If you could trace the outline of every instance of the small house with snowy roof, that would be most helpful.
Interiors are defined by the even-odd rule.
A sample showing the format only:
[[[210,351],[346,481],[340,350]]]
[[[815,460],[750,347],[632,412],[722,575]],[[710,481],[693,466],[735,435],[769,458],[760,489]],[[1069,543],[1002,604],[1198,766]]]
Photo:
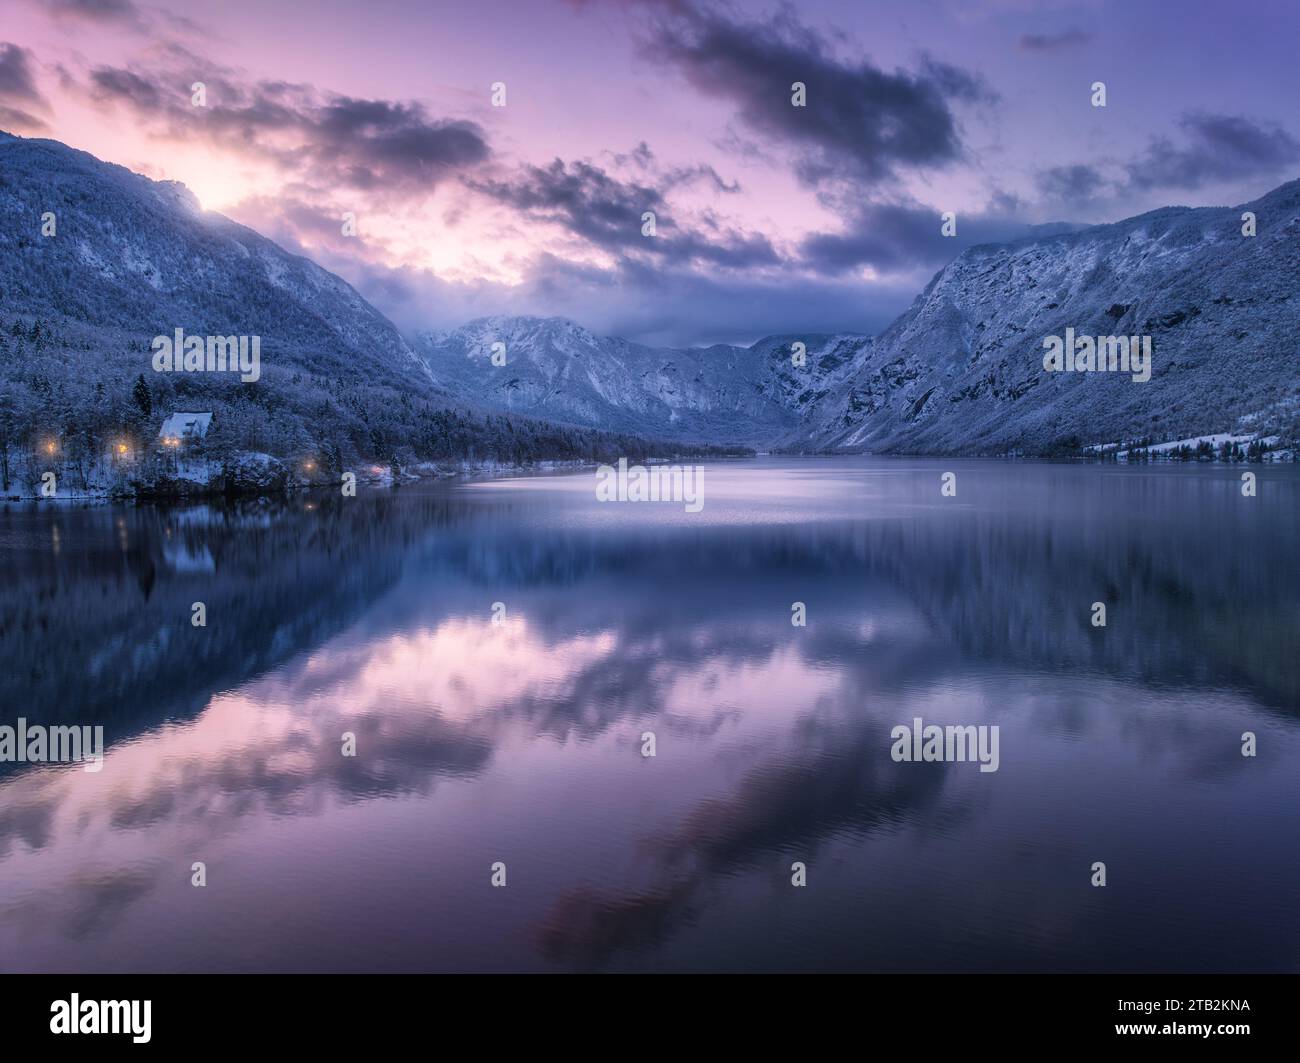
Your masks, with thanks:
[[[213,416],[212,412],[174,412],[163,420],[159,435],[159,440],[163,447],[178,448],[184,445],[202,440],[206,435],[211,425]]]

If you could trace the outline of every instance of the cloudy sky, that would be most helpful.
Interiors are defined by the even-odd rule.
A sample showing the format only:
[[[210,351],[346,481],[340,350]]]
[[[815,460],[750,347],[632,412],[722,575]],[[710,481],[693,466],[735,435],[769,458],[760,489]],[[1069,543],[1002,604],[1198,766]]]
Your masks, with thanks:
[[[594,329],[652,342],[748,341],[773,332],[875,331],[902,310],[942,264],[969,244],[1017,236],[1042,223],[1111,221],[1163,205],[1240,204],[1300,174],[1298,5],[1291,0],[885,0],[801,0],[796,6],[683,0],[170,0],[0,0],[0,129],[53,138],[155,178],[182,180],[202,202],[333,268],[405,329],[452,327],[487,313],[566,315]],[[940,235],[942,212],[957,212],[957,237]],[[791,106],[791,83],[806,84],[807,106]],[[1092,107],[1092,83],[1105,82],[1107,107]],[[656,236],[641,235],[644,211],[656,213]],[[342,235],[344,213],[356,215],[357,236]],[[505,83],[505,106],[493,106],[492,85]],[[205,106],[193,105],[193,83],[206,85]]]

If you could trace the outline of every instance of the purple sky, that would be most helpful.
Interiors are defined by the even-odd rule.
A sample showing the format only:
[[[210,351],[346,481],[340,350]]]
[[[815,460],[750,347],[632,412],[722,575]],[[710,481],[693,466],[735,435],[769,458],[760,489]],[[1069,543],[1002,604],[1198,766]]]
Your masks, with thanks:
[[[938,267],[970,243],[1016,236],[1045,221],[1109,221],[1167,204],[1243,203],[1300,174],[1300,133],[1292,112],[1300,91],[1300,5],[1293,2],[974,0],[804,0],[795,7],[759,3],[364,0],[169,0],[0,0],[0,129],[54,138],[150,176],[184,181],[203,202],[336,270],[404,328],[444,328],[490,313],[561,314],[599,331],[655,342],[747,341],[772,332],[875,331],[906,306]],[[940,236],[941,212],[957,212],[957,238]],[[790,106],[794,80],[807,84],[807,107]],[[1090,105],[1092,82],[1106,82],[1107,107]],[[642,236],[643,211],[657,213],[657,236]],[[492,83],[505,82],[506,106],[491,106]],[[356,214],[357,237],[341,235],[343,213]],[[206,107],[191,104],[193,82],[206,83]]]

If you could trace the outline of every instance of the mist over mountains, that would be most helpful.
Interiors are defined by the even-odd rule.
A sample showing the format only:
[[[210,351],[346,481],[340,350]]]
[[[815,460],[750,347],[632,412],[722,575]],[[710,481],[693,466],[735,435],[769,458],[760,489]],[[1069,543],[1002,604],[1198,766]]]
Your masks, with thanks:
[[[1092,444],[1237,431],[1294,439],[1297,433],[1300,252],[1300,180],[1238,208],[1167,208],[1123,221],[968,249],[939,271],[907,312],[879,335],[781,335],[746,346],[659,348],[594,334],[569,320],[527,317],[482,318],[455,329],[407,337],[342,279],[243,226],[203,209],[182,185],[151,180],[58,143],[0,135],[0,438],[7,490],[12,464],[34,473],[41,440],[57,440],[60,456],[84,469],[110,440],[126,435],[147,448],[170,410],[213,410],[212,453],[264,452],[288,459],[317,454],[326,469],[369,460],[411,462],[481,458],[512,462],[674,452],[689,445],[839,452],[987,454],[1073,452]],[[232,373],[158,373],[151,368],[150,339],[181,327],[190,335],[260,335],[262,376],[251,386]],[[1071,330],[1088,335],[1152,336],[1151,380],[1137,384],[1125,373],[1045,373],[1042,339]],[[1257,218],[1257,236],[1241,233],[1246,210]],[[56,232],[41,234],[52,214]]]

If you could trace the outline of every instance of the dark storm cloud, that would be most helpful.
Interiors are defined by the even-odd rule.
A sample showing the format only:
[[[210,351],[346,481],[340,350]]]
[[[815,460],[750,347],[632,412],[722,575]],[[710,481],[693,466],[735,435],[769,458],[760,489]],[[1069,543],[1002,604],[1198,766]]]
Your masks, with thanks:
[[[1053,201],[1076,202],[1091,200],[1102,192],[1107,183],[1100,171],[1089,165],[1077,164],[1053,167],[1038,173],[1035,179],[1038,189],[1044,196]]]
[[[715,11],[674,9],[661,17],[646,53],[654,60],[675,66],[699,92],[735,103],[739,120],[750,133],[793,150],[794,171],[808,184],[839,177],[879,183],[906,168],[943,165],[957,160],[963,151],[952,103],[989,98],[978,79],[959,68],[926,59],[916,71],[883,71],[864,60],[849,63],[834,57],[825,39],[787,13],[761,23],[734,22]],[[796,81],[807,85],[807,106],[791,106],[791,87]]]
[[[1035,52],[1053,52],[1085,44],[1092,40],[1092,34],[1077,28],[1071,28],[1055,34],[1022,34],[1017,42],[1020,50]]]
[[[740,192],[740,184],[736,181],[728,182],[723,179],[712,166],[705,164],[671,168],[664,174],[664,184],[668,189],[681,185],[687,185],[702,181],[710,185],[716,192],[730,194]]]
[[[44,106],[46,102],[36,86],[31,63],[31,52],[13,43],[0,42],[0,99]]]
[[[730,194],[740,192],[739,181],[726,181],[713,166],[704,163],[666,168],[659,167],[657,158],[646,142],[642,140],[632,151],[607,153],[614,163],[621,167],[633,166],[656,176],[656,184],[665,189],[702,182],[709,184],[716,192]]]
[[[421,105],[335,97],[320,108],[298,115],[299,126],[312,134],[318,152],[348,157],[353,183],[363,186],[377,184],[392,178],[405,181],[433,181],[447,171],[470,167],[487,159],[489,150],[481,128],[469,121],[430,120]]]
[[[882,272],[898,273],[941,266],[969,246],[1017,239],[1030,235],[1061,231],[1062,226],[1032,226],[1007,211],[1005,202],[986,212],[956,214],[956,236],[943,237],[941,211],[912,201],[861,205],[850,216],[848,226],[839,233],[812,233],[800,243],[800,257],[807,267],[824,274],[835,274],[867,265]]]
[[[701,344],[717,342],[751,342],[766,335],[806,332],[874,332],[902,311],[915,295],[914,284],[897,287],[883,284],[866,291],[860,283],[808,276],[805,272],[793,270],[776,278],[750,274],[658,269],[626,260],[619,268],[591,281],[585,293],[565,263],[552,263],[538,271],[564,289],[567,303],[588,318],[598,313],[603,331],[653,344]]]
[[[1300,142],[1277,124],[1253,120],[1247,117],[1199,112],[1182,116],[1179,122],[1180,137],[1155,136],[1135,160],[1101,159],[1093,163],[1062,165],[1039,171],[1034,180],[1044,203],[1090,212],[1095,208],[1122,215],[1146,209],[1153,196],[1163,196],[1170,191],[1188,191],[1219,182],[1292,177],[1288,171],[1300,164]]]
[[[32,113],[32,109],[47,112],[49,105],[37,87],[33,73],[31,52],[15,44],[0,42],[0,128],[10,128],[28,132],[44,132],[48,127],[41,118]]]
[[[879,331],[910,304],[919,286],[914,277],[884,280],[865,287],[859,279],[811,275],[800,269],[769,276],[724,270],[669,268],[624,259],[609,269],[542,254],[530,265],[520,284],[506,284],[483,280],[459,282],[442,279],[429,270],[361,262],[342,253],[314,250],[313,257],[348,280],[368,300],[405,331],[456,327],[476,317],[501,314],[568,317],[597,332],[654,345],[683,346],[721,342],[749,343],[769,334],[868,333]]]
[[[99,68],[91,72],[91,80],[96,97],[102,100],[115,100],[127,103],[137,110],[158,113],[165,107],[165,97],[153,82],[128,70],[119,68]]]
[[[1285,130],[1274,123],[1256,122],[1243,116],[1202,113],[1193,113],[1183,117],[1180,123],[1186,142],[1178,146],[1164,137],[1153,139],[1142,159],[1128,166],[1129,184],[1138,189],[1166,188],[1175,189],[1196,189],[1210,182],[1256,176],[1275,175],[1300,161],[1300,143]]]
[[[566,163],[558,158],[545,167],[525,166],[518,177],[508,180],[466,180],[471,187],[533,219],[557,225],[594,246],[621,255],[643,255],[675,263],[698,262],[734,268],[747,268],[778,264],[780,258],[765,236],[737,232],[706,211],[695,230],[686,230],[675,222],[659,188],[618,178],[598,166],[582,160]],[[709,174],[721,181],[708,167],[678,170],[668,184],[681,183]],[[642,236],[642,215],[648,211],[655,213],[656,236]]]
[[[16,130],[29,133],[34,132],[46,132],[49,127],[45,122],[36,116],[20,109],[0,103],[0,130]]]
[[[470,181],[472,187],[524,213],[559,222],[572,232],[601,247],[620,248],[640,237],[641,215],[645,210],[664,211],[664,202],[659,191],[648,186],[616,179],[599,167],[582,161],[567,164],[557,158],[545,167],[525,166],[520,177],[504,181]]]
[[[158,125],[159,131],[178,138],[200,138],[271,160],[288,173],[302,173],[307,180],[320,185],[371,190],[425,192],[449,174],[484,162],[491,153],[481,128],[473,122],[432,118],[420,103],[365,99],[320,93],[311,86],[267,81],[244,86],[222,72],[212,73],[182,49],[172,49],[176,61],[190,60],[189,69],[179,68],[165,78],[116,67],[98,67],[90,75],[92,95],[102,103],[120,104]],[[201,80],[207,88],[207,106],[193,107],[188,86]]]

